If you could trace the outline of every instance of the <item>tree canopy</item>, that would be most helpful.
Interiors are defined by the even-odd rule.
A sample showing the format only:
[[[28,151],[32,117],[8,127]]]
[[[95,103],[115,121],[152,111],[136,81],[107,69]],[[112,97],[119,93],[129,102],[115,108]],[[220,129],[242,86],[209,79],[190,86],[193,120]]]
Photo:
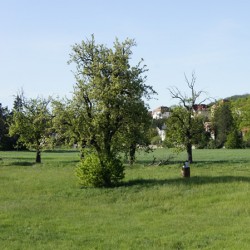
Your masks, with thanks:
[[[69,63],[74,63],[76,66],[75,76],[76,82],[74,89],[73,97],[66,106],[67,113],[71,121],[68,125],[75,135],[76,141],[85,149],[82,167],[87,165],[83,163],[87,161],[100,165],[99,170],[99,183],[93,185],[109,186],[119,181],[123,176],[123,170],[121,166],[117,172],[115,165],[120,166],[117,162],[119,152],[126,151],[129,147],[138,143],[142,140],[146,130],[150,127],[150,118],[147,107],[144,100],[150,98],[155,92],[151,86],[145,84],[146,78],[145,72],[147,71],[146,66],[142,64],[142,60],[134,66],[129,65],[132,54],[132,49],[136,44],[134,40],[128,39],[121,43],[116,39],[111,49],[102,44],[96,44],[94,37],[93,35],[90,40],[83,41],[79,44],[75,44],[72,48]],[[87,180],[88,176],[81,176],[83,184],[92,185]],[[95,156],[97,160],[93,161],[88,159],[88,155]]]
[[[185,79],[191,94],[187,95],[183,93],[176,87],[168,88],[172,98],[179,100],[179,106],[175,107],[172,111],[170,116],[167,121],[166,140],[177,148],[182,149],[182,148],[186,149],[188,157],[187,156],[188,160],[191,164],[193,162],[192,147],[196,141],[200,139],[205,132],[205,131],[202,119],[196,116],[194,112],[194,105],[203,103],[208,98],[200,99],[204,93],[203,91],[196,91],[195,88],[196,77],[194,72],[192,75],[191,82],[185,75]]]
[[[36,150],[36,162],[39,163],[41,162],[41,151],[46,145],[47,139],[51,134],[52,118],[48,106],[50,101],[51,100],[37,97],[39,98],[33,99],[22,99],[22,108],[14,109],[12,120],[10,127],[9,133],[11,136],[18,135],[18,142],[25,145],[27,148]]]

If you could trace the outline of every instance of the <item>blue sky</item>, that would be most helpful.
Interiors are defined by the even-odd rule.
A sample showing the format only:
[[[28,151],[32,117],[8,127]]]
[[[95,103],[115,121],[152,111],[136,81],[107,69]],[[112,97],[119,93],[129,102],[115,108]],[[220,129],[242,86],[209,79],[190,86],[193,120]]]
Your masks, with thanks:
[[[97,42],[111,46],[116,37],[121,41],[128,37],[136,39],[137,45],[134,49],[132,64],[138,62],[142,57],[149,70],[147,74],[148,78],[147,84],[152,85],[158,93],[157,99],[149,102],[151,109],[161,105],[169,106],[174,104],[167,89],[171,86],[176,86],[182,91],[188,93],[187,85],[184,78],[184,72],[189,78],[194,70],[197,76],[196,89],[208,92],[208,96],[218,99],[227,97],[232,95],[250,93],[250,1],[243,0],[132,0],[121,1],[117,0],[29,0],[0,0],[0,102],[5,106],[12,106],[15,94],[22,88],[25,94],[29,98],[40,96],[69,96],[73,89],[74,79],[72,72],[73,67],[67,64],[72,45],[94,34]]]

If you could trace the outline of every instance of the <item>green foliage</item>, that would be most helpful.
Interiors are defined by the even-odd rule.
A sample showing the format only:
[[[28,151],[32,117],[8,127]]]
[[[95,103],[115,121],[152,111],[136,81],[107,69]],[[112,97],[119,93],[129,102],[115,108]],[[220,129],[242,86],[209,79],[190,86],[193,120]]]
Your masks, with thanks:
[[[221,102],[217,104],[216,105],[213,117],[213,126],[215,134],[215,138],[216,144],[218,148],[223,147],[227,139],[228,134],[235,128],[234,118],[233,117],[231,109],[231,106],[229,102]]]
[[[242,138],[241,134],[236,130],[234,130],[228,134],[227,139],[225,145],[226,148],[233,149],[242,148],[243,145]]]
[[[37,98],[35,99],[23,100],[23,106],[21,110],[19,109],[14,110],[14,111],[9,131],[10,136],[18,135],[18,142],[24,145],[30,149],[35,149],[37,153],[36,162],[40,162],[41,160],[40,153],[42,149],[48,147],[50,140],[47,139],[53,134],[51,130],[52,126],[51,121],[53,120],[48,107],[50,101],[42,98]]]
[[[196,77],[194,71],[192,74],[192,79],[188,80],[185,74],[185,79],[189,89],[190,89],[190,96],[187,96],[184,92],[184,95],[178,88],[174,87],[170,88],[169,91],[172,97],[180,101],[180,105],[173,108],[170,116],[167,120],[166,140],[167,140],[166,144],[174,145],[178,151],[186,149],[188,162],[193,163],[192,150],[192,146],[200,141],[205,132],[203,122],[203,118],[201,118],[194,112],[194,108],[198,101],[201,97],[204,92],[202,91],[196,91],[194,85],[195,87]],[[205,98],[200,104],[208,98]]]
[[[158,136],[158,132],[156,128],[152,127],[151,127],[149,131],[149,136],[151,139],[157,136]]]
[[[209,135],[205,131],[203,123],[203,119],[201,117],[197,116],[192,117],[192,115],[189,111],[184,108],[180,107],[175,107],[172,111],[170,116],[167,120],[167,124],[165,144],[169,145],[173,145],[180,150],[186,149],[189,144],[193,145],[197,145],[199,147],[205,147],[209,139]]]
[[[149,132],[150,143],[153,145],[161,146],[160,145],[167,147],[167,143],[165,143],[162,140],[161,136],[160,136],[158,131],[161,130],[165,129],[165,127],[167,120],[166,118],[161,118],[163,119],[152,119],[152,123],[151,128]]]
[[[149,144],[148,133],[151,123],[151,119],[148,113],[148,109],[142,98],[150,99],[151,95],[155,93],[151,86],[145,84],[146,78],[144,74],[147,70],[145,65],[141,66],[142,60],[135,66],[130,66],[130,61],[132,53],[132,48],[136,45],[134,40],[127,39],[121,43],[117,40],[113,43],[113,48],[109,48],[102,44],[96,44],[94,37],[93,35],[90,40],[83,41],[79,44],[75,44],[72,48],[72,52],[69,63],[74,63],[76,66],[75,79],[76,77],[76,84],[74,88],[73,98],[65,103],[55,102],[53,112],[55,116],[54,121],[54,127],[56,128],[59,138],[69,138],[79,145],[81,149],[88,148],[99,158],[101,168],[107,167],[103,162],[113,165],[121,165],[115,162],[116,156],[119,152],[129,153],[132,162],[134,159],[134,154],[137,144],[144,145]],[[115,181],[111,179],[102,181],[107,184]],[[110,178],[113,178],[111,173],[106,175]],[[108,162],[102,158],[111,160],[111,163]],[[93,161],[92,165],[97,162]]]
[[[8,135],[9,131],[9,122],[11,118],[11,114],[6,106],[4,108],[0,102],[0,150],[9,150],[13,149],[15,141],[15,138],[11,137]]]
[[[234,95],[227,98],[226,99],[234,102],[238,102],[239,101],[240,102],[245,99],[248,99],[250,96],[250,94],[245,94],[241,95]]]
[[[170,116],[167,120],[166,127],[166,139],[167,143],[172,144],[176,147],[184,149],[185,145],[188,141],[188,139],[186,136],[186,129],[190,129],[186,126],[188,126],[188,120],[189,114],[186,110],[185,108],[180,107],[176,107],[174,108],[173,108]]]
[[[83,125],[84,121],[77,107],[74,107],[70,100],[53,100],[52,103],[52,114],[53,118],[52,122],[53,130],[57,131],[56,132],[56,135],[54,143],[58,146],[66,145],[70,145],[71,146],[77,143],[79,143],[80,148],[84,141],[84,139],[82,136],[81,129],[85,127]]]
[[[159,119],[153,119],[152,123],[152,127],[155,128],[159,127],[157,128],[162,129],[165,124],[166,124],[167,118],[163,118]]]
[[[195,143],[196,144],[194,144],[197,149],[204,149],[210,147],[207,145],[209,145],[211,137],[210,133],[203,130],[201,130],[201,134],[199,136],[199,141],[197,137],[197,139]]]
[[[141,66],[141,62],[137,65],[133,67],[130,66],[129,61],[132,54],[131,48],[136,45],[133,40],[125,40],[122,44],[115,40],[113,50],[105,46],[96,44],[93,35],[92,39],[73,46],[70,63],[75,63],[77,67],[75,74],[77,82],[74,93],[72,102],[70,104],[71,113],[77,118],[77,124],[73,126],[86,141],[86,145],[92,145],[97,151],[104,149],[115,151],[122,144],[117,142],[118,139],[124,140],[125,135],[131,137],[131,134],[137,134],[136,128],[142,124],[148,122],[149,117],[145,116],[147,109],[141,98],[150,96],[153,91],[151,87],[144,84],[146,77],[143,75],[146,70],[145,66]]]
[[[21,112],[23,109],[24,105],[24,101],[25,99],[23,90],[21,90],[15,97],[13,105],[13,111],[16,111]]]
[[[236,125],[236,128],[243,133],[243,140],[246,146],[249,147],[250,143],[250,118],[250,96],[248,95],[246,95],[231,102],[232,110],[232,111]]]
[[[216,141],[214,139],[210,138],[208,142],[207,147],[209,149],[217,149]]]
[[[101,157],[94,153],[86,153],[84,157],[81,161],[77,166],[76,171],[76,176],[78,177],[80,185],[86,187],[90,186],[97,187],[108,187],[117,185],[122,178],[124,178],[124,168],[122,163],[120,159],[116,157],[111,157],[107,158],[105,155]]]
[[[152,121],[147,109],[144,105],[143,102],[139,102],[136,109],[129,111],[129,113],[120,128],[114,136],[114,144],[113,148],[114,148],[116,152],[122,152],[129,156],[129,160],[130,164],[133,164],[135,160],[135,153],[138,148],[143,148],[147,150],[150,143],[151,123]]]
[[[162,141],[160,136],[158,135],[157,135],[152,138],[151,139],[151,144],[154,145],[161,145]]]

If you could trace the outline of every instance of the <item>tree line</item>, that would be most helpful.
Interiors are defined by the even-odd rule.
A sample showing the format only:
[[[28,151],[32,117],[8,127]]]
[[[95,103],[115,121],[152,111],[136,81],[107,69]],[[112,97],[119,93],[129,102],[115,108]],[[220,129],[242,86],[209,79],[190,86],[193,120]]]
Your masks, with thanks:
[[[157,94],[151,86],[146,84],[146,73],[148,69],[141,59],[136,65],[131,65],[132,49],[137,45],[133,39],[127,39],[121,43],[117,38],[110,48],[103,44],[97,44],[92,34],[91,38],[72,46],[69,63],[75,65],[75,83],[72,98],[55,99],[38,97],[27,99],[22,91],[15,96],[13,108],[10,112],[7,107],[0,106],[0,146],[1,150],[13,149],[13,147],[20,149],[26,148],[36,150],[36,163],[41,163],[41,153],[43,149],[63,145],[77,145],[81,153],[81,160],[76,169],[80,184],[84,186],[91,186],[106,187],[116,185],[124,178],[124,166],[121,155],[126,155],[131,165],[135,160],[135,154],[138,147],[148,150],[154,136],[154,129],[155,123],[149,113],[149,106],[145,103]],[[185,78],[191,92],[190,96],[183,95],[179,89],[175,87],[169,89],[171,96],[179,100],[180,104],[171,108],[171,115],[166,121],[166,140],[164,144],[170,147],[182,148],[186,149],[189,161],[192,162],[192,146],[203,143],[208,145],[210,138],[204,128],[205,119],[193,113],[193,107],[198,101],[202,104],[206,99],[199,100],[203,93],[195,90],[195,77],[193,73],[191,81]],[[229,134],[233,139],[234,133],[238,135],[238,129],[245,112],[241,111],[233,113],[231,107],[223,106],[217,109],[214,115],[213,130],[216,135],[215,140],[216,147],[220,147],[229,142]]]

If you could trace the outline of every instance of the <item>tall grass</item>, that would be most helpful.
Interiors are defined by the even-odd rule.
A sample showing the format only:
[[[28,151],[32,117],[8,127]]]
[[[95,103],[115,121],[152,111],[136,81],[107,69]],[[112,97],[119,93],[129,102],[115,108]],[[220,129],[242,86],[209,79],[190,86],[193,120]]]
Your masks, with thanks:
[[[126,168],[126,176],[123,183],[119,187],[110,189],[99,189],[93,188],[81,189],[73,172],[80,155],[76,152],[52,152],[42,153],[43,164],[34,164],[34,152],[0,152],[0,208],[0,243],[1,249],[248,249],[250,245],[250,202],[249,198],[250,168],[250,150],[194,150],[194,157],[195,163],[191,167],[191,178],[183,179],[180,175],[180,167],[185,158],[185,154],[173,155],[173,152],[161,149],[149,154],[139,153],[136,166]],[[158,161],[167,159],[172,156],[167,165],[156,166],[151,164],[153,160]]]

